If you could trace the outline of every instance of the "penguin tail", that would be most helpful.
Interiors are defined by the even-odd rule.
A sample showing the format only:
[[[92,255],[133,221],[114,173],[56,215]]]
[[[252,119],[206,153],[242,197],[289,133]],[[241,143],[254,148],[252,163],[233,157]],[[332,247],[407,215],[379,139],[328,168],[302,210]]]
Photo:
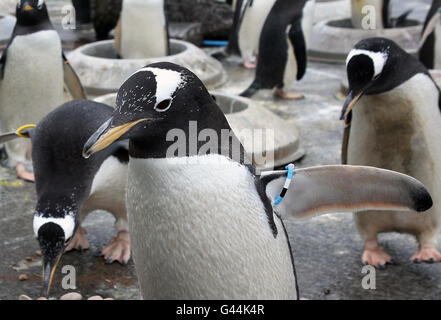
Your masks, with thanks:
[[[217,51],[211,54],[211,56],[217,60],[222,61],[226,59],[229,55],[225,50],[220,50],[218,51]]]
[[[252,84],[246,90],[240,94],[240,96],[248,98],[252,97],[257,91],[261,89],[261,87],[258,81],[254,80]]]

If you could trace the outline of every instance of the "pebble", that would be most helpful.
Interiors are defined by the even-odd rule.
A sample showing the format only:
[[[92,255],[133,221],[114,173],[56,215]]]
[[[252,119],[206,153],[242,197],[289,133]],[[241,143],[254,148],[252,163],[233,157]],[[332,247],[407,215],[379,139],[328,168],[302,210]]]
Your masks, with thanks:
[[[82,300],[82,295],[76,292],[70,292],[72,293],[68,293],[60,297],[60,300]]]
[[[37,256],[42,256],[42,254],[40,250],[38,250],[35,252]]]
[[[26,261],[31,262],[33,261],[33,258],[31,257],[26,257],[26,259],[25,257]]]
[[[29,277],[25,274],[20,274],[18,278],[20,281],[23,281],[28,279]]]
[[[59,300],[82,300],[83,298],[81,294],[76,292],[70,292],[72,293],[63,294],[65,295],[61,296]],[[115,300],[112,298],[104,298],[98,295],[96,295],[86,299],[89,300]],[[33,300],[32,298],[26,295],[23,294],[19,296],[18,300]],[[35,300],[48,300],[48,298],[44,297],[40,297]]]

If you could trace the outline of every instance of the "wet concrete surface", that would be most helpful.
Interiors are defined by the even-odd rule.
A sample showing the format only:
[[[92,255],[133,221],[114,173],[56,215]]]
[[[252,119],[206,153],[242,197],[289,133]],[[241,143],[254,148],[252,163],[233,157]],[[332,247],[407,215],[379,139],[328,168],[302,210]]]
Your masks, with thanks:
[[[331,214],[310,219],[287,221],[286,224],[295,259],[301,298],[309,299],[439,299],[441,295],[441,264],[415,264],[408,261],[417,248],[416,242],[412,236],[391,233],[379,236],[381,244],[395,261],[395,265],[389,266],[384,270],[376,272],[376,290],[364,290],[361,285],[362,277],[361,255],[363,244],[358,234],[351,214]],[[339,163],[342,125],[338,119],[343,101],[339,94],[340,84],[345,74],[344,66],[311,62],[305,77],[294,89],[305,94],[305,100],[292,102],[274,101],[270,93],[264,93],[257,98],[268,108],[283,118],[292,121],[298,128],[307,155],[296,164],[301,167]],[[36,200],[34,184],[19,181],[11,169],[0,165],[0,299],[17,299],[21,293],[35,298],[41,295],[41,258],[35,253],[39,248],[32,229],[32,215]],[[62,267],[68,265],[75,266],[78,290],[85,298],[97,294],[118,299],[139,299],[140,295],[133,263],[123,266],[116,263],[109,265],[99,256],[100,249],[117,233],[113,227],[114,219],[109,213],[98,211],[91,214],[83,225],[87,230],[91,248],[83,252],[72,252],[64,255],[55,276],[51,296],[58,297],[67,292],[61,288]],[[230,80],[220,91],[239,94],[252,82],[253,71],[243,69],[236,58],[224,61]],[[29,278],[23,281],[18,280],[19,274],[26,274]]]

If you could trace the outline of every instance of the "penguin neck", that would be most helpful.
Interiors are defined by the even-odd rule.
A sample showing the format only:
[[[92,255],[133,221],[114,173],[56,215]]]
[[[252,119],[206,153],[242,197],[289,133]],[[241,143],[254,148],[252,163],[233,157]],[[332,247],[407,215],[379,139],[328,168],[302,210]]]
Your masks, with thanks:
[[[243,165],[246,161],[246,154],[242,145],[231,128],[222,111],[217,106],[214,108],[200,108],[198,114],[198,119],[181,121],[180,122],[167,127],[172,128],[179,128],[166,132],[160,131],[155,135],[151,135],[147,138],[143,137],[130,139],[129,151],[130,157],[147,159],[150,158],[163,158],[186,157],[211,154],[217,154],[225,156]]]
[[[38,32],[43,31],[55,30],[53,26],[49,20],[45,21],[43,21],[37,24],[35,24],[17,23],[14,30],[14,36],[18,36],[30,34]]]

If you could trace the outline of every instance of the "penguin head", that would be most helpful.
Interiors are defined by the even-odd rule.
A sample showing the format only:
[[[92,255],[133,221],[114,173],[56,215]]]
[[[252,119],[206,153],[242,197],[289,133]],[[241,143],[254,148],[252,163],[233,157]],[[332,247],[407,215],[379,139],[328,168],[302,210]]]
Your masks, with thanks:
[[[45,22],[49,20],[49,17],[46,5],[44,0],[18,0],[16,10],[17,24],[25,26],[37,25],[37,24]]]
[[[358,42],[348,55],[346,62],[348,82],[349,82],[349,92],[342,111],[341,120],[346,120],[348,116],[353,108],[363,95],[371,95],[383,93],[391,90],[403,83],[419,72],[427,72],[421,64],[413,57],[408,54],[399,46],[391,40],[384,38],[369,38]]]
[[[198,131],[207,128],[215,129],[230,128],[223,114],[199,78],[188,70],[175,64],[162,62],[150,65],[134,73],[122,86],[118,92],[115,111],[112,117],[97,130],[84,145],[83,156],[87,157],[94,153],[107,147],[115,141],[123,139],[130,139],[130,153],[133,157],[133,146],[141,144],[147,149],[160,148],[159,143],[165,144],[167,135],[170,130],[177,129],[188,130],[190,121],[196,121]]]
[[[72,214],[67,214],[63,217],[51,217],[36,211],[34,214],[33,224],[34,232],[38,241],[42,255],[43,271],[43,282],[44,294],[48,296],[53,277],[59,261],[66,247],[71,240],[78,224]]]

